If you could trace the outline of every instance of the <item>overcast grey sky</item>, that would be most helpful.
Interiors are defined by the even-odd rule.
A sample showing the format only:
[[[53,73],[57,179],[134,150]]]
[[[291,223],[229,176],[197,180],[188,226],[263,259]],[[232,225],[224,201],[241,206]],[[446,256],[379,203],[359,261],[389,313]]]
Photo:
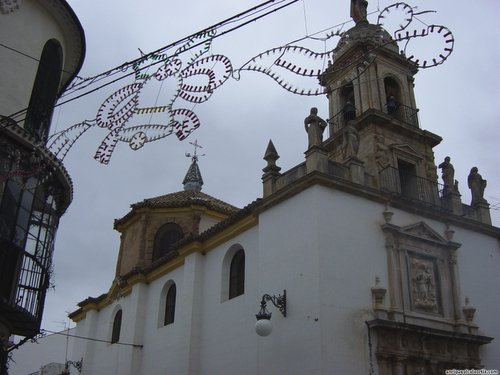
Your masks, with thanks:
[[[329,117],[326,96],[308,97],[290,94],[268,77],[256,72],[243,72],[239,81],[230,79],[214,92],[210,100],[194,107],[202,125],[183,142],[171,135],[134,152],[124,142],[118,145],[108,166],[100,164],[92,158],[96,149],[107,133],[101,128],[92,129],[81,137],[64,161],[74,183],[74,201],[60,222],[55,253],[55,291],[49,291],[42,327],[51,330],[61,330],[68,312],[75,310],[79,301],[108,291],[114,276],[119,244],[119,233],[113,230],[113,220],[127,214],[130,205],[143,199],[182,190],[182,181],[190,162],[183,154],[194,151],[189,142],[197,139],[206,155],[199,162],[204,181],[203,192],[241,207],[261,196],[262,157],[268,142],[272,138],[280,157],[277,164],[285,170],[303,161],[307,139],[302,123],[312,106],[318,107],[320,117]],[[443,137],[442,143],[435,148],[436,165],[450,155],[458,179],[463,202],[470,203],[467,175],[474,165],[488,182],[485,196],[492,205],[500,203],[499,150],[500,87],[498,69],[500,65],[499,27],[500,3],[496,0],[480,0],[473,2],[458,2],[454,0],[419,0],[410,2],[421,10],[434,10],[438,12],[419,16],[424,23],[448,26],[455,36],[455,50],[443,65],[418,71],[415,83],[416,99],[420,112],[420,127]],[[259,4],[256,0],[195,0],[180,2],[153,0],[134,1],[110,0],[99,2],[84,0],[69,0],[86,33],[87,46],[86,59],[79,76],[86,77],[94,75],[139,57],[139,50],[150,52]],[[212,53],[226,55],[236,68],[259,53],[349,20],[349,0],[301,0],[295,4],[212,42]],[[134,81],[129,79],[55,109],[52,132],[60,131],[85,119],[93,119],[101,103],[115,90]],[[441,49],[430,39],[422,43],[414,43],[416,56],[433,56]],[[370,0],[368,12],[383,8],[393,2]],[[325,50],[325,42],[308,42],[307,46],[321,52]],[[492,211],[494,225],[500,225],[499,211]],[[166,99],[162,90],[158,102]],[[375,24],[377,16],[370,16],[370,21]],[[354,25],[349,22],[344,31]]]

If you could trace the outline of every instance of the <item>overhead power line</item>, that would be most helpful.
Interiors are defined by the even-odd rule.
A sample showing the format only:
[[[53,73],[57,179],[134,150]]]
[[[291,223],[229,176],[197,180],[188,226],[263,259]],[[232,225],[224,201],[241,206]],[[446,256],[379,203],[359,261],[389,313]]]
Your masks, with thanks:
[[[129,68],[154,56],[162,54],[175,47],[180,46],[198,36],[211,31],[219,29],[227,25],[241,21],[251,17],[251,19],[237,25],[215,35],[212,39],[218,38],[291,5],[300,0],[270,0],[249,9],[176,41],[131,61],[122,64],[116,67],[91,77],[80,79],[80,81],[69,86],[61,98],[71,95],[75,92],[86,88],[105,79],[117,74],[124,73],[118,77],[99,86],[91,89],[81,94],[55,104],[54,108],[68,103],[72,101],[83,97],[121,80],[137,73],[148,69],[152,66],[163,63],[168,58],[174,57],[179,55],[203,44],[206,41],[201,41],[186,48],[176,54],[172,54],[164,59],[160,59],[150,64],[136,69],[132,72],[125,73]],[[23,122],[28,108],[24,108],[8,116],[17,123]],[[28,55],[25,55],[30,58],[34,58]],[[281,4],[283,5],[276,7]]]
[[[68,331],[60,331],[60,332],[43,329],[41,331],[42,333],[46,332],[48,333],[60,335],[73,338],[82,339],[90,341],[99,342],[117,345],[130,346],[138,348],[142,348],[143,346],[144,345],[130,343],[116,342],[111,342],[110,340],[106,340],[93,338],[71,334],[68,333]]]

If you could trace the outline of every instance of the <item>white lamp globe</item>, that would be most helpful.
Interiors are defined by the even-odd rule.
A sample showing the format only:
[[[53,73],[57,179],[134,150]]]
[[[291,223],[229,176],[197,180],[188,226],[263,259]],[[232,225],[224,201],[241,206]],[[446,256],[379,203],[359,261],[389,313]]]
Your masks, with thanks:
[[[272,331],[272,324],[270,320],[268,319],[258,319],[255,325],[255,330],[258,335],[264,337],[269,335]]]

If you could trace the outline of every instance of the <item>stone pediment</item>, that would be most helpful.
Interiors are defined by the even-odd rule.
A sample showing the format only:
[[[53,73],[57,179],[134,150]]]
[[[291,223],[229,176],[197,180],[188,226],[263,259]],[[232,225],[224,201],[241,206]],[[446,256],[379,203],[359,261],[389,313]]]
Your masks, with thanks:
[[[389,146],[392,150],[401,154],[410,156],[412,158],[421,159],[423,158],[420,152],[419,152],[414,148],[408,144],[393,144]]]
[[[448,244],[448,241],[429,226],[424,222],[421,222],[400,228],[400,233],[413,237],[418,237],[419,239],[423,239],[437,243],[442,244]]]

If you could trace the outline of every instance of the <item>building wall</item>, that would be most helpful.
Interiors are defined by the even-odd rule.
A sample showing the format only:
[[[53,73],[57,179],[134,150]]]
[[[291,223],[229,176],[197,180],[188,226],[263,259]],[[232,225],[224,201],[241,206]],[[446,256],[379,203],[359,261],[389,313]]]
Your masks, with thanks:
[[[38,69],[38,63],[44,46],[47,41],[53,38],[59,41],[63,50],[63,57],[66,62],[62,64],[67,68],[68,48],[74,48],[68,45],[68,30],[74,25],[63,24],[66,20],[60,18],[41,1],[24,1],[20,4],[19,9],[6,15],[0,15],[1,23],[0,29],[7,32],[1,32],[3,44],[33,58],[26,57],[19,53],[5,49],[0,55],[0,66],[9,66],[9,74],[3,75],[0,84],[0,92],[2,92],[2,101],[0,101],[0,115],[8,116],[17,111],[22,110],[28,107],[34,80]],[[26,81],[32,84],[25,85]],[[72,69],[64,69],[70,71]]]
[[[381,285],[388,286],[388,269],[384,234],[382,230],[384,205],[325,187],[316,185],[261,213],[258,225],[204,254],[194,253],[186,257],[184,265],[149,284],[136,284],[131,294],[117,300],[113,305],[87,315],[86,319],[78,323],[78,333],[109,340],[113,315],[118,305],[123,309],[122,342],[144,344],[143,348],[89,342],[79,349],[84,359],[84,374],[103,374],[117,371],[121,374],[156,374],[160,373],[199,374],[231,373],[246,374],[264,373],[281,374],[330,374],[333,368],[338,373],[369,373],[371,364],[376,364],[374,354],[370,352],[365,321],[373,319],[371,289],[376,275],[380,277]],[[500,308],[494,296],[498,282],[499,247],[496,239],[455,226],[454,241],[462,244],[458,252],[461,299],[468,296],[477,309],[476,322],[486,336],[498,336],[498,326],[494,324]],[[246,257],[245,294],[227,301],[223,292],[225,256],[235,244],[244,248]],[[262,339],[254,331],[255,317],[262,294],[281,295],[285,288],[288,298],[286,319],[270,302],[267,306],[272,313],[273,334]],[[160,307],[159,302],[162,289],[170,279],[177,285],[177,300],[175,322],[167,327],[158,323]],[[393,223],[400,227],[423,221],[444,237],[445,223],[390,208],[394,212]],[[483,364],[488,368],[498,368],[499,364],[493,353],[499,353],[499,345],[494,341],[482,349]],[[96,328],[92,334],[92,318]],[[89,355],[83,352],[92,348]],[[484,277],[476,277],[479,271]]]

